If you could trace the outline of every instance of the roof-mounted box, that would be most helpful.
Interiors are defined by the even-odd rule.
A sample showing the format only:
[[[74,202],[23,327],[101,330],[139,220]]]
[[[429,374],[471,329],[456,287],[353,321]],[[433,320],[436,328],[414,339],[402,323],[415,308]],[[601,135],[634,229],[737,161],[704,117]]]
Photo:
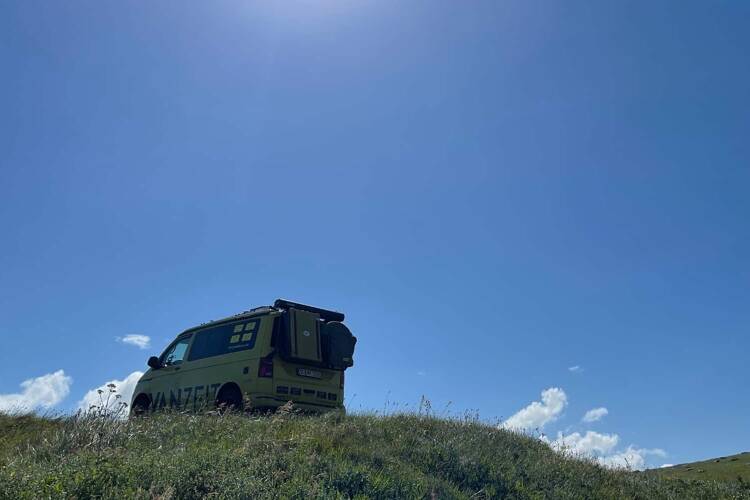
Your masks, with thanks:
[[[283,299],[277,299],[274,303],[274,307],[281,309],[287,309],[291,308],[318,314],[323,321],[332,321],[343,322],[345,318],[344,314],[339,312],[327,310],[320,308],[290,301]]]

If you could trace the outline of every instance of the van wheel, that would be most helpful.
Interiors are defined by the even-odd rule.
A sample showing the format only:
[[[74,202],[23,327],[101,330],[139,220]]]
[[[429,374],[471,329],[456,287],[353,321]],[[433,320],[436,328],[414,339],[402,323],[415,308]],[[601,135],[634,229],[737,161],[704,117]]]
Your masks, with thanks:
[[[150,404],[148,397],[144,395],[139,395],[135,400],[132,405],[131,410],[131,415],[139,417],[140,416],[144,416],[148,412]]]
[[[239,389],[236,385],[228,385],[221,389],[216,400],[216,408],[219,413],[238,412],[243,410],[243,400],[242,395]]]

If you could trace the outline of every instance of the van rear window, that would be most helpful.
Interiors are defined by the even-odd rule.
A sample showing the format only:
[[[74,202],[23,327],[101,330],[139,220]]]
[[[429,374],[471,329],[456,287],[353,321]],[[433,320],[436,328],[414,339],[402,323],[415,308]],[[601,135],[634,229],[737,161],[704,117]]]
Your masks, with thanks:
[[[196,333],[189,355],[188,360],[192,361],[239,351],[253,349],[255,344],[260,325],[261,319],[257,318],[250,320],[227,324],[202,330]]]

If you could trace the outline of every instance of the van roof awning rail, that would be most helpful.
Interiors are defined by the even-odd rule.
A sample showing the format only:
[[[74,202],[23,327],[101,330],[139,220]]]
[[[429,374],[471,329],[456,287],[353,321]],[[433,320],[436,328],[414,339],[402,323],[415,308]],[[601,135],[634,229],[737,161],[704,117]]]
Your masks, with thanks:
[[[274,307],[278,309],[286,309],[291,308],[319,314],[322,319],[326,321],[334,321],[343,322],[345,317],[343,313],[338,312],[307,305],[294,302],[283,299],[277,299],[274,303]]]

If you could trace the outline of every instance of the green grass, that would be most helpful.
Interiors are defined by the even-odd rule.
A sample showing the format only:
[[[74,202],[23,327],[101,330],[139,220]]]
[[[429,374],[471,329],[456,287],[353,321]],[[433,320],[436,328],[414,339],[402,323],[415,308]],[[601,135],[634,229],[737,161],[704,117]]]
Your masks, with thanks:
[[[658,472],[665,477],[690,480],[688,479],[694,479],[728,481],[740,481],[750,484],[750,452],[746,452],[735,455],[722,457],[704,461],[677,465],[667,468],[659,469]]]
[[[565,458],[538,440],[483,424],[472,418],[444,419],[415,415],[374,416],[329,414],[322,416],[277,415],[264,417],[167,414],[121,422],[89,417],[40,418],[0,416],[0,498],[202,498],[527,498],[531,499],[632,498],[750,498],[750,488],[742,483],[667,479],[655,474],[607,470],[588,460]]]

